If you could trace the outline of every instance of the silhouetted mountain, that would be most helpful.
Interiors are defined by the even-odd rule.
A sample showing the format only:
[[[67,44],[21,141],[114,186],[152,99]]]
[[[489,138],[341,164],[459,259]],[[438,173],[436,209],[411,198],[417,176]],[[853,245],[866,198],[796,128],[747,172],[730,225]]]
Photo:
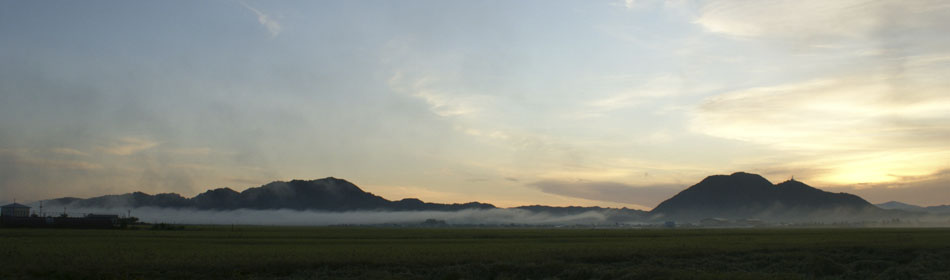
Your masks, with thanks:
[[[904,203],[896,201],[890,201],[884,203],[876,204],[874,205],[880,208],[885,209],[901,210],[908,211],[925,212],[924,207]]]
[[[70,197],[55,199],[46,202],[50,205],[68,205],[72,207],[92,208],[109,206],[126,207],[166,207],[175,208],[192,206],[192,203],[186,198],[174,193],[163,193],[154,195],[150,195],[142,192],[135,192],[121,195],[109,195],[85,199],[74,198]]]
[[[925,207],[926,210],[931,213],[944,214],[950,214],[950,205],[941,205],[937,206],[931,206]]]
[[[880,218],[905,217],[913,212],[894,210],[883,210],[852,194],[826,192],[794,180],[773,184],[759,175],[739,172],[731,175],[717,175],[708,177],[660,204],[650,212],[624,208],[580,207],[557,207],[537,205],[516,207],[516,209],[561,216],[596,212],[605,216],[608,221],[633,221],[648,217],[661,220],[698,220],[703,218],[758,219],[773,221],[787,220],[848,219],[857,217]],[[494,205],[475,202],[460,204],[448,204],[430,203],[414,198],[391,201],[368,192],[345,180],[330,177],[316,180],[277,181],[239,192],[226,188],[209,190],[192,198],[186,198],[174,193],[166,193],[153,195],[137,192],[120,195],[109,195],[85,199],[68,197],[45,201],[51,208],[57,205],[78,208],[135,208],[144,207],[219,210],[252,209],[277,209],[314,210],[335,212],[360,210],[367,211],[456,211],[470,209],[496,209]],[[950,213],[950,206],[925,207],[929,213]],[[897,202],[884,205],[898,207]]]
[[[891,201],[879,204],[876,204],[876,206],[883,209],[887,209],[900,210],[914,212],[919,212],[935,214],[950,214],[950,205],[929,206],[925,207],[921,206],[904,203],[896,201]]]
[[[493,209],[494,205],[475,202],[460,204],[447,204],[429,203],[416,199],[405,199],[398,201],[391,201],[364,191],[355,185],[345,180],[330,177],[316,180],[295,180],[287,182],[277,181],[239,192],[226,188],[221,188],[207,191],[192,198],[185,198],[177,194],[171,193],[151,195],[140,192],[118,195],[108,195],[86,199],[70,198],[48,200],[46,204],[85,208],[132,208],[145,207],[168,208],[187,208],[217,210],[252,209],[282,209],[305,210],[338,211],[367,210],[414,211],[430,210],[443,211],[454,211],[466,209]]]
[[[201,209],[234,209],[242,207],[241,194],[229,188],[218,188],[220,189],[209,190],[196,196],[192,200],[195,207]]]
[[[708,177],[658,205],[651,213],[657,218],[678,219],[688,220],[714,217],[723,218],[766,218],[772,220],[791,220],[813,218],[817,215],[835,215],[846,217],[880,214],[884,211],[853,194],[825,192],[798,181],[791,180],[775,185],[759,175],[740,172],[731,175],[716,175]]]
[[[370,193],[365,192],[353,184],[345,180],[330,177],[311,181],[295,180],[288,182],[277,181],[255,188],[250,188],[240,193],[237,208],[258,209],[277,209],[282,208],[298,210],[321,210],[336,211],[386,209],[390,201]]]
[[[47,204],[60,205],[68,205],[78,201],[83,200],[84,199],[73,197],[62,197],[64,198],[59,198],[50,200],[46,200]]]

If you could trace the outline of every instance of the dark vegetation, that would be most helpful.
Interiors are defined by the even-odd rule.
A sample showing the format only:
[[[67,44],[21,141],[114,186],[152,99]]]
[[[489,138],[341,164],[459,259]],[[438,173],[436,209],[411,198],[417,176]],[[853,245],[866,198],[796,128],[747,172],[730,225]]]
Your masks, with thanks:
[[[152,230],[184,230],[185,226],[184,225],[180,225],[163,223],[158,223],[156,224],[152,224],[149,228]]]
[[[179,231],[110,230],[0,229],[0,278],[73,279],[183,278],[250,279],[262,278],[309,279],[341,278],[369,279],[761,279],[950,279],[950,229],[697,229],[693,230],[523,229],[393,228],[347,227],[342,228],[191,226]]]

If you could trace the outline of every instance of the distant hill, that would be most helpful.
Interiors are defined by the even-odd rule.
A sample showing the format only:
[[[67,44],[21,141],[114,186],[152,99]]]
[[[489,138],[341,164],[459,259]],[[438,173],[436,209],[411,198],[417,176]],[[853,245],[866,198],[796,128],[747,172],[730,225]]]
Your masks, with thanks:
[[[920,206],[908,204],[896,201],[891,201],[883,203],[877,204],[874,205],[880,208],[885,209],[901,210],[908,211],[925,212],[925,208]]]
[[[109,195],[84,199],[68,197],[45,201],[50,206],[58,205],[81,208],[134,208],[145,207],[168,208],[187,208],[213,210],[256,209],[282,209],[305,210],[338,211],[368,210],[409,211],[431,210],[436,211],[453,211],[467,209],[494,209],[494,205],[475,202],[460,204],[449,204],[429,203],[410,198],[397,201],[392,201],[364,191],[355,185],[345,180],[330,177],[316,180],[295,180],[287,182],[277,181],[239,192],[226,188],[209,190],[192,198],[186,198],[174,193],[166,193],[151,195],[140,192],[117,195]]]
[[[876,204],[876,206],[883,209],[887,209],[900,210],[914,212],[921,212],[935,214],[950,214],[950,205],[929,206],[925,207],[921,206],[904,203],[896,201],[891,201],[883,203]]]
[[[658,205],[650,214],[657,218],[696,220],[704,218],[728,218],[732,219],[749,218],[757,218],[773,220],[804,220],[818,217],[825,218],[866,216],[870,217],[889,213],[852,194],[826,192],[794,180],[773,184],[759,175],[741,172],[728,175],[716,175],[708,177]]]
[[[560,216],[584,214],[590,212],[600,213],[609,221],[623,222],[650,219],[654,220],[695,221],[706,218],[745,219],[758,219],[772,221],[831,221],[858,218],[871,220],[904,217],[922,212],[937,213],[950,213],[950,206],[921,207],[897,202],[883,203],[880,208],[853,194],[826,192],[795,180],[774,184],[756,174],[740,172],[729,175],[718,175],[710,176],[661,203],[650,212],[623,208],[579,207],[557,207],[538,205],[515,207],[517,209]],[[391,201],[363,190],[346,180],[329,177],[324,179],[308,180],[277,181],[238,192],[228,188],[212,189],[189,199],[173,192],[152,195],[141,192],[96,197],[85,199],[68,197],[44,201],[48,207],[63,206],[74,208],[135,208],[146,207],[199,209],[204,210],[269,209],[313,210],[334,212],[355,211],[454,211],[470,209],[497,209],[494,205],[477,202],[458,204],[429,203],[413,198]]]

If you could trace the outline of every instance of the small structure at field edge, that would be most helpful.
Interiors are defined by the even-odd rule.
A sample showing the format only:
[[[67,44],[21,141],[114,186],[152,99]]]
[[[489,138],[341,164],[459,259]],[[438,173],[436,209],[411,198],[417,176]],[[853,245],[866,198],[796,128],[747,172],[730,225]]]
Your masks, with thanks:
[[[29,217],[29,213],[31,207],[14,202],[10,204],[0,207],[0,216],[5,217]]]
[[[4,227],[20,227],[43,228],[116,228],[134,221],[130,218],[122,219],[117,215],[89,214],[79,217],[69,217],[64,213],[60,217],[40,216],[43,214],[30,214],[31,207],[16,203],[11,204],[0,207],[0,224]]]

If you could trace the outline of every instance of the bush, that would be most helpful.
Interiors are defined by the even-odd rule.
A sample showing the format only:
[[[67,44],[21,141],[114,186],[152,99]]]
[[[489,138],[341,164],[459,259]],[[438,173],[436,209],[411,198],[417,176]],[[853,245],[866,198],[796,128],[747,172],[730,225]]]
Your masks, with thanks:
[[[160,224],[153,224],[151,228],[151,230],[184,230],[185,227],[182,225],[175,225],[163,223],[158,223]]]

